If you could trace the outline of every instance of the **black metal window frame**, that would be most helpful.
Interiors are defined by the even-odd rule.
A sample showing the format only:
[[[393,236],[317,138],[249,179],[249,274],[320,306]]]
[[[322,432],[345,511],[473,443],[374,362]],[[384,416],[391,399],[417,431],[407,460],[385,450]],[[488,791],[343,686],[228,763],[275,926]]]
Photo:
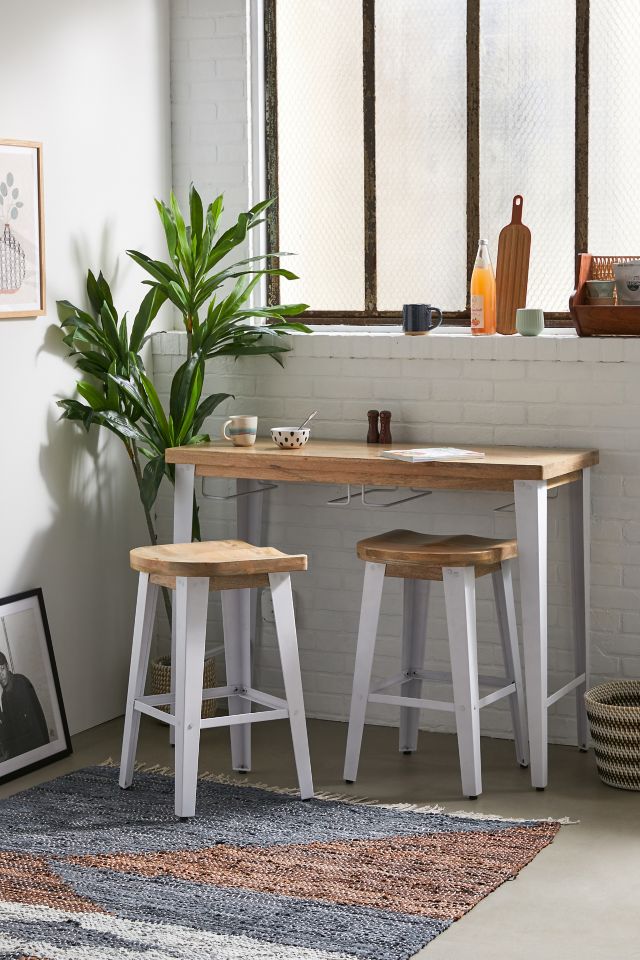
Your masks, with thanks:
[[[365,295],[363,311],[308,310],[305,316],[308,322],[316,324],[388,325],[400,322],[401,312],[379,310],[377,306],[376,165],[375,136],[375,0],[362,0],[363,50],[364,182],[364,245],[363,254]],[[467,120],[466,218],[467,222],[467,305],[463,311],[442,311],[447,324],[467,326],[470,319],[468,294],[479,232],[480,158],[480,58],[479,54],[480,0],[467,0],[466,60]],[[575,255],[588,250],[588,150],[589,128],[589,28],[590,0],[576,0],[575,73]],[[268,196],[279,197],[278,162],[277,20],[277,0],[264,0],[266,188]],[[276,199],[267,220],[267,250],[279,250],[278,204]],[[573,326],[568,312],[545,312],[547,326]],[[268,280],[268,299],[271,304],[279,303],[279,279],[271,276]]]

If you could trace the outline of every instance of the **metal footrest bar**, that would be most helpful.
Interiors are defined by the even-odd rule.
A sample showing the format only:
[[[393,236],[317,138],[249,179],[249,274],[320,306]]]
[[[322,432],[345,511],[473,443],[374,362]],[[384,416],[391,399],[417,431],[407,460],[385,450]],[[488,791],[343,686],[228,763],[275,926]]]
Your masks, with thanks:
[[[382,509],[392,507],[424,497],[431,495],[432,491],[428,490],[417,491],[410,487],[411,495],[386,502],[373,502],[367,499],[367,495],[376,493],[393,492],[400,488],[366,488],[364,484],[360,484],[360,489],[352,493],[351,484],[348,484],[346,495],[326,501],[326,505],[333,506],[347,506],[351,504],[352,499],[354,500],[359,497],[363,506],[373,509]]]
[[[515,683],[511,683],[506,686],[492,692],[479,700],[478,704],[480,709],[508,696],[516,692],[516,687]]]
[[[216,501],[231,501],[242,497],[265,493],[269,490],[276,489],[279,485],[266,481],[257,481],[259,486],[253,489],[226,495],[214,495],[206,492],[205,483],[206,477],[202,477],[202,485],[201,490],[203,498]]]
[[[444,671],[429,671],[418,670],[402,673],[383,681],[370,689],[370,693],[374,694],[378,693],[395,685],[402,685],[413,680],[418,679],[424,682],[451,683],[451,673]],[[508,677],[497,677],[481,675],[478,678],[479,686],[486,686],[499,687],[513,683]]]
[[[555,703],[560,699],[578,687],[586,683],[586,675],[583,673],[569,682],[548,697],[546,702],[548,707]]]
[[[286,719],[289,715],[288,709],[283,709],[275,710],[267,709],[263,711],[202,719],[200,725],[201,729],[232,726],[243,724],[255,723],[274,720]]]
[[[453,702],[432,700],[402,696],[398,696],[378,694],[370,694],[368,700],[371,702],[422,709],[430,709],[451,712],[455,712],[455,705]]]

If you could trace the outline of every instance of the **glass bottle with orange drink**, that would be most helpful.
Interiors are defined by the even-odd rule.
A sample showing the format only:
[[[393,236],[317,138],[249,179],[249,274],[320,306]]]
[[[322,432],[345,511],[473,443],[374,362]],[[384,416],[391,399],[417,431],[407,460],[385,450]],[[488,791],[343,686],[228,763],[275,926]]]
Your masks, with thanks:
[[[487,240],[480,239],[471,280],[470,291],[471,319],[471,333],[476,335],[496,334],[496,282],[489,253]]]

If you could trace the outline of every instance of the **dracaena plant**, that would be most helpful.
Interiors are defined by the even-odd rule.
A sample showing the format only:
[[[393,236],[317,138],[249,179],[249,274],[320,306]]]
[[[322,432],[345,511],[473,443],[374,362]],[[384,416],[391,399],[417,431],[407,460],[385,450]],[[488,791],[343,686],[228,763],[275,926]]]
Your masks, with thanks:
[[[260,308],[245,306],[260,277],[272,272],[289,279],[296,275],[283,269],[255,266],[264,257],[254,257],[214,271],[218,263],[246,238],[247,231],[257,225],[268,202],[240,215],[236,224],[216,239],[223,201],[220,196],[203,212],[202,202],[192,185],[190,193],[190,224],[186,224],[172,193],[169,207],[157,201],[165,230],[171,263],[155,260],[133,250],[128,253],[151,274],[150,287],[132,323],[117,312],[109,286],[102,274],[87,273],[87,295],[91,310],[84,310],[64,300],[57,303],[64,341],[77,368],[85,375],[77,384],[78,397],[59,400],[63,418],[81,422],[87,431],[93,426],[107,428],[123,442],[132,467],[146,519],[150,542],[157,543],[153,509],[163,476],[174,484],[175,468],[164,460],[166,448],[208,441],[209,436],[201,431],[205,420],[230,393],[214,393],[202,399],[205,365],[211,357],[267,354],[282,364],[282,356],[289,348],[283,338],[292,331],[308,332],[303,324],[289,320],[307,307],[301,304]],[[168,300],[180,307],[188,339],[188,357],[172,377],[168,407],[166,411],[144,366],[141,350],[150,337],[149,329],[161,306]],[[194,499],[193,537],[200,538],[197,506]],[[236,281],[230,292],[220,293],[220,288],[232,278]],[[168,593],[164,591],[168,616],[171,608]],[[261,318],[262,326],[251,325],[251,318]]]
[[[263,215],[274,200],[263,201],[239,216],[235,225],[218,236],[218,228],[223,209],[223,197],[219,196],[204,209],[200,196],[192,183],[188,195],[190,224],[186,222],[175,196],[171,194],[169,204],[155,200],[164,229],[170,262],[155,260],[138,251],[129,250],[128,255],[152,277],[144,282],[160,293],[180,311],[187,336],[187,358],[196,355],[205,360],[222,355],[240,356],[266,354],[282,363],[281,355],[289,350],[282,338],[293,331],[308,332],[308,327],[289,319],[302,313],[308,305],[294,304],[257,307],[249,305],[251,295],[263,276],[277,276],[287,279],[298,279],[290,270],[269,265],[285,254],[281,252],[250,257],[225,266],[221,263],[232,250],[244,242],[249,232],[265,221]]]

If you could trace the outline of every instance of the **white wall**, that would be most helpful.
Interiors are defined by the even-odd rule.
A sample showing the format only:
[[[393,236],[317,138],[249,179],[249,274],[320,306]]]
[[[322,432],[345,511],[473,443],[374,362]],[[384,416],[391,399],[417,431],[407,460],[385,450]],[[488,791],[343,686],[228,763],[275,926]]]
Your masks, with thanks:
[[[171,0],[171,90],[172,112],[172,167],[174,188],[181,203],[186,199],[189,183],[193,180],[207,203],[223,191],[225,196],[225,221],[235,220],[238,214],[248,208],[250,195],[248,173],[249,151],[249,134],[247,80],[248,45],[247,40],[247,0]]]
[[[103,268],[114,286],[118,304],[135,310],[141,297],[140,270],[122,254],[128,246],[161,254],[161,240],[153,198],[168,194],[170,173],[168,0],[63,0],[22,0],[2,5],[2,30],[0,137],[43,141],[47,274],[47,314],[38,319],[0,321],[0,412],[2,431],[0,597],[40,585],[44,591],[70,727],[76,732],[121,713],[130,641],[134,579],[127,566],[128,546],[145,540],[145,530],[124,451],[112,437],[85,436],[77,426],[59,421],[55,399],[73,391],[74,375],[58,337],[55,301],[63,297],[80,303],[86,268]]]
[[[310,336],[296,336],[284,372],[265,358],[213,362],[205,380],[205,392],[228,391],[237,395],[219,411],[259,414],[259,434],[278,423],[300,422],[309,410],[318,409],[313,436],[365,440],[369,407],[392,409],[393,440],[413,445],[493,443],[600,448],[601,460],[592,478],[592,682],[640,673],[640,340],[579,340],[571,332],[534,339],[518,337],[475,338],[466,331],[449,331],[421,338],[390,334],[317,332]],[[289,552],[307,552],[310,570],[294,578],[306,707],[311,716],[345,720],[348,714],[363,571],[354,549],[358,539],[396,527],[500,537],[515,537],[515,513],[496,509],[509,503],[509,494],[441,492],[390,510],[327,506],[325,502],[346,492],[340,487],[285,484],[267,494],[263,541]],[[559,688],[574,675],[566,490],[549,499],[549,692]],[[385,587],[374,675],[378,679],[398,672],[401,623],[401,584],[392,580]],[[479,664],[491,675],[502,661],[489,577],[478,581]],[[427,655],[430,670],[447,669],[448,653],[442,586],[435,583],[429,617]],[[268,690],[281,694],[281,677],[272,624],[263,622],[257,649],[258,680]],[[200,501],[203,536],[220,539],[234,534],[233,502]],[[159,386],[166,390],[170,373],[184,358],[186,336],[174,332],[159,342],[154,360]],[[575,742],[575,700],[571,695],[550,708],[549,733],[554,742]],[[482,711],[482,732],[495,736],[509,735],[508,711],[504,701]],[[428,729],[452,729],[452,715],[423,711],[422,721]],[[397,723],[397,709],[371,705],[367,715],[371,722]],[[166,489],[160,502],[162,537],[171,538],[171,499]],[[220,620],[216,598],[210,602],[211,638]],[[211,493],[230,492],[230,481],[213,481]],[[221,415],[206,424],[212,435],[219,435]],[[433,687],[436,699],[447,692]]]

